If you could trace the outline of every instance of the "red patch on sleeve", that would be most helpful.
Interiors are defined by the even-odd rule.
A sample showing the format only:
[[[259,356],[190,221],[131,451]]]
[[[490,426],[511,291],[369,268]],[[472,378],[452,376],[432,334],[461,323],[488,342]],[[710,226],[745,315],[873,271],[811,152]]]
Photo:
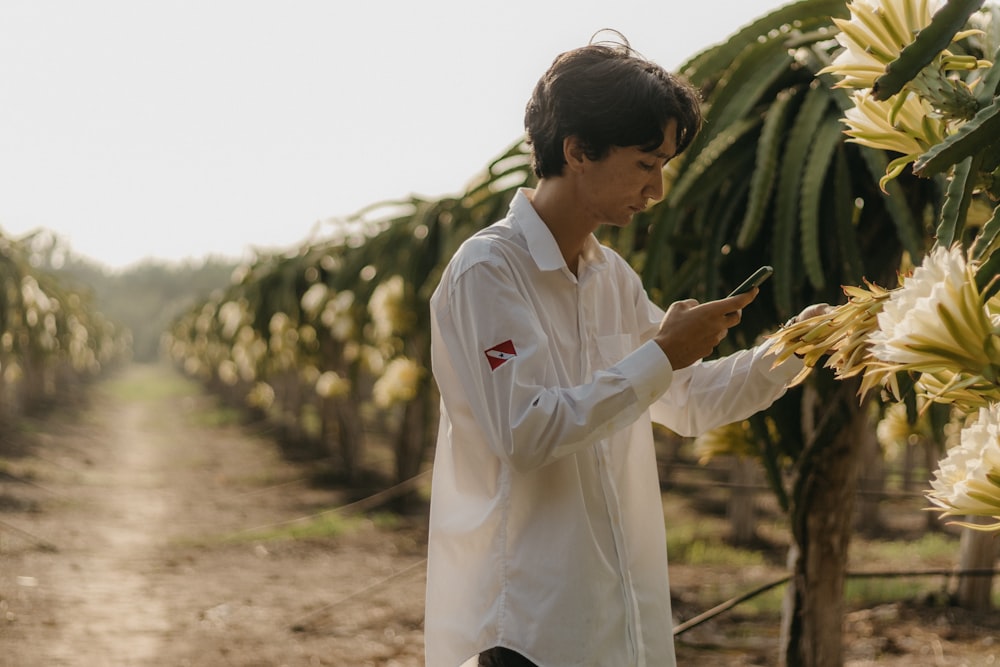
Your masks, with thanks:
[[[517,356],[517,352],[511,339],[506,341],[484,351],[492,371],[511,359]]]

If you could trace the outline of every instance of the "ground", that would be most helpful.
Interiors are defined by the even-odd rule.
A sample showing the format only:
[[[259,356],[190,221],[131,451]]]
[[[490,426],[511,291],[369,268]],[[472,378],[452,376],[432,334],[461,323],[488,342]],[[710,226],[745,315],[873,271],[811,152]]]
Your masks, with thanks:
[[[211,414],[204,399],[171,392],[138,399],[101,391],[82,415],[59,414],[32,438],[37,446],[7,466],[21,482],[0,482],[0,560],[0,666],[13,667],[76,665],[90,667],[189,666],[368,665],[409,667],[422,664],[424,526],[420,520],[337,519],[316,537],[270,539],[295,530],[296,520],[344,503],[336,491],[315,486],[306,466],[283,460],[272,442],[237,425],[212,425],[197,417]],[[129,386],[141,374],[162,371],[133,366],[119,382]]]
[[[0,453],[0,667],[294,666],[413,667],[421,666],[426,511],[407,514],[329,512],[355,499],[333,485],[317,483],[314,465],[283,458],[271,438],[233,420],[220,419],[215,401],[179,384],[161,367],[134,366],[95,388],[84,407],[59,409],[3,436]],[[848,665],[987,665],[1000,662],[999,624],[950,609],[925,610],[900,603],[853,610],[846,621]],[[681,665],[775,665],[778,629],[775,617],[741,615],[738,608],[682,635],[678,648]],[[779,572],[781,567],[721,569],[680,563],[672,571],[676,611],[686,619],[708,607],[703,594],[716,579],[730,577],[746,590]]]

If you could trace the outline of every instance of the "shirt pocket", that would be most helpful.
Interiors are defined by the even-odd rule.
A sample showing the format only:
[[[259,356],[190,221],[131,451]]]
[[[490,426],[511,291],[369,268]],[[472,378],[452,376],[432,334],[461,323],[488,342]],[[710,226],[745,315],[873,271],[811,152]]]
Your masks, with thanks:
[[[600,356],[604,366],[609,367],[614,365],[621,361],[626,356],[633,351],[633,343],[631,334],[613,334],[609,335],[597,336],[597,345]]]

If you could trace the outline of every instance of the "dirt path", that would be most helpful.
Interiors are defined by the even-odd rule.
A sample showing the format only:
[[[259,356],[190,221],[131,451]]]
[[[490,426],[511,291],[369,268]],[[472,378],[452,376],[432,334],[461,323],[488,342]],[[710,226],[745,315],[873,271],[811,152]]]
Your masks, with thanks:
[[[84,415],[57,414],[35,433],[22,436],[33,445],[22,457],[10,458],[0,481],[0,624],[0,665],[6,667],[54,666],[313,665],[412,667],[422,665],[423,529],[419,522],[381,526],[371,520],[330,518],[319,521],[292,521],[341,504],[347,499],[310,483],[307,469],[280,459],[272,443],[232,424],[220,424],[214,404],[163,368],[136,366],[103,386]]]

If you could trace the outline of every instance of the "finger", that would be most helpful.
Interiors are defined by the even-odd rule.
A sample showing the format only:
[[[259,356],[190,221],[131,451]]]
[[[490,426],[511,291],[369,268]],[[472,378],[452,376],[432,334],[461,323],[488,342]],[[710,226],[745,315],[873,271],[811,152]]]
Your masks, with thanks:
[[[701,304],[698,308],[709,314],[724,316],[737,312],[753,301],[759,291],[758,288],[754,288],[748,292]]]
[[[724,298],[710,303],[717,304],[717,306],[723,313],[728,313],[740,310],[754,301],[759,292],[759,288],[754,288],[747,292],[733,296]]]

